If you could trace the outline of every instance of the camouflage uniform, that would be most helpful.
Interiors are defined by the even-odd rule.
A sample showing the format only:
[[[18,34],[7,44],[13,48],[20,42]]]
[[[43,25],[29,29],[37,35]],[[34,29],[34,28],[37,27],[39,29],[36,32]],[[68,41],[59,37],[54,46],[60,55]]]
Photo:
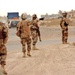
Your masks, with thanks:
[[[6,62],[7,50],[5,45],[8,39],[8,29],[5,25],[5,24],[0,22],[0,63],[3,69],[4,69],[4,73],[7,74],[4,68],[4,67],[6,64]]]
[[[63,17],[60,22],[60,25],[62,29],[62,40],[63,44],[67,43],[68,37],[68,28],[69,20],[66,18],[67,14],[68,13],[63,13]]]
[[[21,15],[22,21],[19,22],[17,26],[17,31],[20,31],[20,36],[22,47],[23,57],[27,56],[26,55],[26,43],[27,45],[27,51],[28,49],[27,55],[30,56],[32,55],[30,54],[31,48],[31,42],[30,33],[30,29],[27,21],[26,20],[26,14],[22,13],[24,14]]]
[[[36,44],[38,40],[38,31],[37,31],[39,27],[38,28],[38,23],[39,19],[38,21],[37,17],[35,13],[32,17],[33,19],[32,20],[32,24],[30,28],[31,30],[32,40],[33,46],[33,50],[39,50],[36,48]]]

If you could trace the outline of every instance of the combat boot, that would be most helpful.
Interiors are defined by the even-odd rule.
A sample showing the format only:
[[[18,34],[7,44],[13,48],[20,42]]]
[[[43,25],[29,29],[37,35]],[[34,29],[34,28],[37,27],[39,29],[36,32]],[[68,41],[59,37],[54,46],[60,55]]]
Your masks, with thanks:
[[[31,56],[30,51],[28,51],[27,54],[30,58]]]
[[[35,45],[33,45],[33,50],[39,50],[38,47],[37,49]]]

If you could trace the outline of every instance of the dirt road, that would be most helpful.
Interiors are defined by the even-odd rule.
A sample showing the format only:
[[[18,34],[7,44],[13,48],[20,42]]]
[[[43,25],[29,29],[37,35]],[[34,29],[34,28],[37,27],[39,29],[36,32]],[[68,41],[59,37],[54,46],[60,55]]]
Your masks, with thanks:
[[[38,42],[37,45],[37,47],[40,49],[36,51],[34,50],[31,51],[32,57],[28,57],[28,55],[26,58],[22,58],[22,54],[21,49],[20,39],[15,35],[15,28],[9,30],[9,39],[7,45],[8,52],[7,61],[6,69],[8,73],[8,75],[75,75],[75,46],[71,44],[73,43],[71,42],[74,42],[75,41],[74,37],[75,39],[75,27],[69,27],[69,35],[68,42],[69,40],[70,44],[62,44],[61,39],[61,30],[59,26],[57,27],[53,26],[55,27],[42,27],[40,28],[41,32],[42,42]]]

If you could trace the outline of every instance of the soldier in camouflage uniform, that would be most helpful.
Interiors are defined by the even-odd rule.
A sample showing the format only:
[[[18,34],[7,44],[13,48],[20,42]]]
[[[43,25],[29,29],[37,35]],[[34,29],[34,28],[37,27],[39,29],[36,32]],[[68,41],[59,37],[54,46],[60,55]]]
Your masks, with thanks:
[[[0,62],[2,69],[3,67],[4,72],[3,73],[7,75],[7,72],[5,70],[6,61],[7,51],[5,44],[7,43],[8,37],[8,29],[4,23],[0,22]]]
[[[27,45],[27,55],[30,56],[32,55],[30,54],[31,48],[31,44],[30,31],[29,25],[27,21],[26,20],[26,14],[24,12],[21,16],[22,21],[20,21],[17,25],[17,32],[20,32],[20,36],[19,36],[21,40],[22,47],[23,57],[27,56],[26,55],[26,43]]]
[[[32,16],[32,24],[30,28],[31,29],[31,35],[32,35],[33,50],[40,50],[38,48],[36,48],[36,44],[38,40],[38,36],[40,36],[40,32],[39,32],[39,26],[38,26],[38,22],[39,20],[37,19],[37,15],[35,14]],[[41,38],[39,37],[41,42]]]
[[[63,44],[67,44],[68,42],[67,43],[68,37],[68,30],[69,20],[67,18],[67,13],[65,12],[61,14],[63,15],[63,17],[60,22],[60,25],[62,29],[62,42]]]

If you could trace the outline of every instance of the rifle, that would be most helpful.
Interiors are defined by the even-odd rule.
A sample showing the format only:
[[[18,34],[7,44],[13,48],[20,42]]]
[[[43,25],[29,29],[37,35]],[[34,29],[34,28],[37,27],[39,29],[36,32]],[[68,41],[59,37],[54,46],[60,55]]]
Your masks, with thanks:
[[[44,20],[45,17],[41,17],[43,18],[39,18],[39,20]]]

